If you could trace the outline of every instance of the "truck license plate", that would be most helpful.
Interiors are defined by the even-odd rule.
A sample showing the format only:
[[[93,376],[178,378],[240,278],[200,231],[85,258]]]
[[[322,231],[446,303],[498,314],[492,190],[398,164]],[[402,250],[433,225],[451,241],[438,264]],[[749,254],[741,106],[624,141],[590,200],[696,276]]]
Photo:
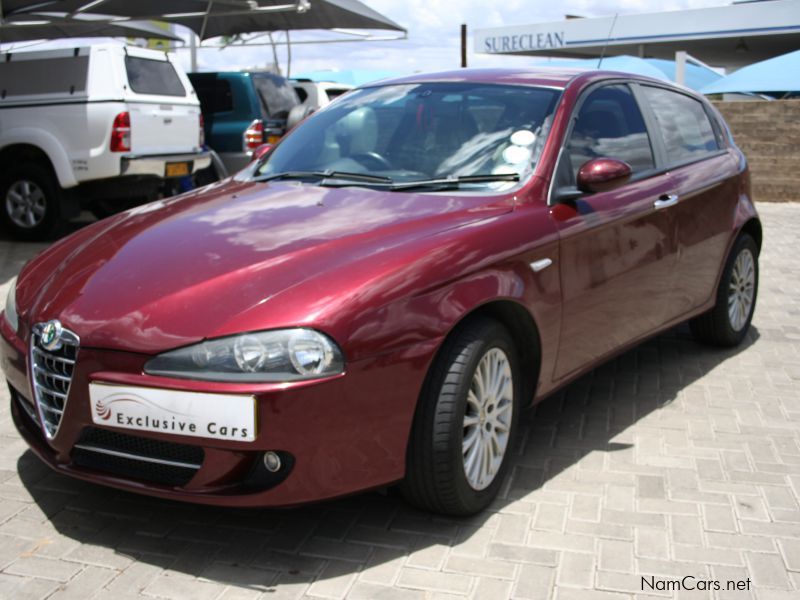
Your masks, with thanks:
[[[166,177],[180,177],[188,175],[190,174],[189,162],[176,162],[172,163],[166,163],[165,174]]]

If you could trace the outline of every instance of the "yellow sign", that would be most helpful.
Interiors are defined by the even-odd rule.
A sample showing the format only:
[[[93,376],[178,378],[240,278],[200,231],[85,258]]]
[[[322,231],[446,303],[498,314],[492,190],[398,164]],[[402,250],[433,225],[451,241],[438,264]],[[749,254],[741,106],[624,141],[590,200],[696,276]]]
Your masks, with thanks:
[[[171,40],[162,38],[145,39],[146,44],[145,47],[156,50],[167,52],[171,50]],[[170,23],[158,21],[148,21],[149,24],[156,28],[164,30],[166,32],[170,32]],[[137,38],[127,38],[131,44],[137,44]]]

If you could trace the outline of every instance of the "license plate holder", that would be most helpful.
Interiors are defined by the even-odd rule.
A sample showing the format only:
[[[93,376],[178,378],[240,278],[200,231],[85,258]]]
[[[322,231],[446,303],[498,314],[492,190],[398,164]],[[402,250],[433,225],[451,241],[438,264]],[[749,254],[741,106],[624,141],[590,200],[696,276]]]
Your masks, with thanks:
[[[98,383],[89,383],[92,422],[98,425],[146,432],[240,442],[254,442],[256,437],[257,405],[255,396],[224,394],[216,394]]]

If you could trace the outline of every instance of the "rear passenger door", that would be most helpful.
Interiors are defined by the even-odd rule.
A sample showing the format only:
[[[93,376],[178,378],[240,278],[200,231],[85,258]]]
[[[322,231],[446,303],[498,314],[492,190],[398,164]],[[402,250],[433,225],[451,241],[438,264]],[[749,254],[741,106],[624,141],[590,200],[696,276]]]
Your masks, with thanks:
[[[653,139],[658,146],[662,161],[671,174],[677,203],[673,209],[677,224],[677,263],[671,282],[670,300],[666,308],[666,319],[676,319],[711,300],[716,290],[716,282],[730,238],[738,196],[738,162],[727,148],[727,141],[701,101],[679,91],[656,86],[639,84],[637,92],[645,111],[649,112],[655,125]]]

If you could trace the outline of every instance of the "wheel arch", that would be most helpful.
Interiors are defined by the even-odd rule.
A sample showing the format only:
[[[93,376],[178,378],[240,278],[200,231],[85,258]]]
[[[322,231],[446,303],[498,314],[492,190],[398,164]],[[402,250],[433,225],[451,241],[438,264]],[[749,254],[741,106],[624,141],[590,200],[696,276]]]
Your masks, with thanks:
[[[756,243],[757,248],[760,254],[763,238],[763,230],[759,219],[755,217],[752,217],[741,226],[738,233],[747,233],[752,237]]]
[[[62,188],[74,187],[78,182],[73,171],[71,162],[66,150],[58,139],[51,133],[36,128],[22,127],[4,132],[0,141],[0,155],[5,161],[9,157],[18,156],[21,152],[23,157],[30,156],[47,165],[52,171],[58,184]]]
[[[436,364],[448,341],[473,321],[482,317],[495,320],[505,327],[512,338],[518,351],[523,379],[522,396],[526,406],[531,405],[538,384],[541,366],[541,340],[538,327],[533,316],[524,306],[514,299],[494,299],[479,305],[464,314],[456,321],[442,341],[431,363],[429,370]]]
[[[48,169],[58,183],[58,175],[54,166],[47,153],[36,145],[25,143],[16,143],[3,147],[0,151],[0,165],[11,164],[13,161],[18,163],[30,162],[38,164]]]

